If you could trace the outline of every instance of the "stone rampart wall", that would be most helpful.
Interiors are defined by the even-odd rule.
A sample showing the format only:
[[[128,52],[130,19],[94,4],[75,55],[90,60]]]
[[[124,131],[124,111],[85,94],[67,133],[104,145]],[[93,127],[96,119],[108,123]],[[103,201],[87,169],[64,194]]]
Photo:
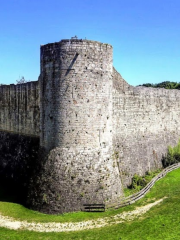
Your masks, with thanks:
[[[0,184],[1,190],[4,189],[7,199],[9,194],[11,199],[14,192],[13,201],[17,201],[25,204],[27,199],[27,193],[33,171],[38,162],[39,140],[39,82],[27,82],[29,83],[14,85],[15,84],[7,85],[1,85],[0,88]],[[5,201],[6,199],[0,199]]]
[[[34,82],[29,82],[24,84],[20,84],[14,85],[15,84],[7,85],[1,85],[0,88],[0,131],[3,131],[28,135],[40,136],[39,135],[39,85],[38,81]]]
[[[167,90],[162,88],[160,89],[141,87],[133,87],[127,84],[118,73],[114,69],[113,110],[113,143],[119,163],[119,167],[121,172],[123,185],[127,185],[131,183],[131,180],[134,174],[144,175],[146,171],[150,171],[162,167],[161,159],[163,154],[166,154],[168,145],[175,146],[180,138],[180,127],[179,123],[180,115],[180,94],[179,90]]]

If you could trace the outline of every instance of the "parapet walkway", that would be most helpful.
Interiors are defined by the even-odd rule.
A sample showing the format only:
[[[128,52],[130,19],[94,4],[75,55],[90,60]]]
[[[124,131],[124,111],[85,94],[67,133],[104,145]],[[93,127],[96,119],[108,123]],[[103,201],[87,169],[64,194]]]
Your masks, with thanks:
[[[121,198],[120,200],[113,203],[109,204],[106,205],[106,208],[118,208],[132,204],[140,199],[145,196],[158,180],[162,178],[168,173],[174,170],[179,168],[180,167],[180,163],[176,163],[166,168],[160,173],[156,176],[142,189],[138,192],[134,194],[127,197]]]

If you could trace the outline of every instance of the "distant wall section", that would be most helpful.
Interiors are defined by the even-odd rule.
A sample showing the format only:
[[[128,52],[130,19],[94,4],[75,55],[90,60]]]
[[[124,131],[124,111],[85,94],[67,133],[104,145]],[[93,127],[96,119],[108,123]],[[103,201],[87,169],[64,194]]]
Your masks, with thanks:
[[[24,84],[20,84],[14,85],[15,84],[7,85],[1,85],[0,88],[0,131],[3,131],[28,135],[39,136],[39,103],[39,81],[29,82]]]
[[[180,94],[179,90],[168,90],[161,88],[157,89],[153,88],[139,87],[133,87],[126,83],[119,73],[114,68],[113,79],[113,145],[119,160],[119,166],[124,184],[125,186],[131,183],[131,180],[134,174],[144,175],[146,171],[151,171],[161,167],[162,165],[161,160],[163,154],[167,153],[167,147],[176,145],[180,136],[180,128],[179,124],[180,114]]]
[[[6,190],[6,196],[10,195],[10,196],[14,195],[13,201],[17,201],[25,204],[26,202],[29,183],[32,173],[37,165],[39,146],[39,84],[37,80],[36,82],[30,82],[23,84],[13,85],[15,84],[0,86],[0,188]],[[5,201],[7,199],[0,199]]]

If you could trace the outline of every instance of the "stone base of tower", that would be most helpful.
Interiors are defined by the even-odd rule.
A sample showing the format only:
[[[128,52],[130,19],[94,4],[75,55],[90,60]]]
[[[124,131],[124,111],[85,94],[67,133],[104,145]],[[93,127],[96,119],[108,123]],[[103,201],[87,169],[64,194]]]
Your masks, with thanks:
[[[119,171],[116,160],[115,154],[109,149],[104,148],[98,149],[79,149],[55,148],[47,155],[43,164],[39,167],[42,169],[37,169],[38,173],[32,180],[31,182],[28,199],[28,203],[31,208],[45,213],[57,214],[58,213],[69,212],[81,210],[84,203],[110,203],[116,201],[119,197],[123,195],[122,186]]]

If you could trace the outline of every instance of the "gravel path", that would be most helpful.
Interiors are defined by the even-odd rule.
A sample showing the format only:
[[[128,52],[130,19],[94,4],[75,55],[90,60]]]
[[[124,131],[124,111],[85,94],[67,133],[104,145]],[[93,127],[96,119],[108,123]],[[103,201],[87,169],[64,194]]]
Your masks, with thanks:
[[[4,216],[0,214],[0,227],[3,227],[16,230],[27,230],[39,232],[60,232],[77,231],[91,229],[95,228],[99,228],[116,224],[121,223],[125,221],[130,221],[144,214],[145,213],[154,206],[160,203],[164,200],[164,198],[154,202],[141,207],[139,207],[132,211],[125,212],[109,217],[99,218],[95,220],[91,220],[79,222],[63,223],[57,223],[53,222],[45,223],[33,223],[35,222],[30,223],[26,221],[18,221],[15,219],[11,217]]]

